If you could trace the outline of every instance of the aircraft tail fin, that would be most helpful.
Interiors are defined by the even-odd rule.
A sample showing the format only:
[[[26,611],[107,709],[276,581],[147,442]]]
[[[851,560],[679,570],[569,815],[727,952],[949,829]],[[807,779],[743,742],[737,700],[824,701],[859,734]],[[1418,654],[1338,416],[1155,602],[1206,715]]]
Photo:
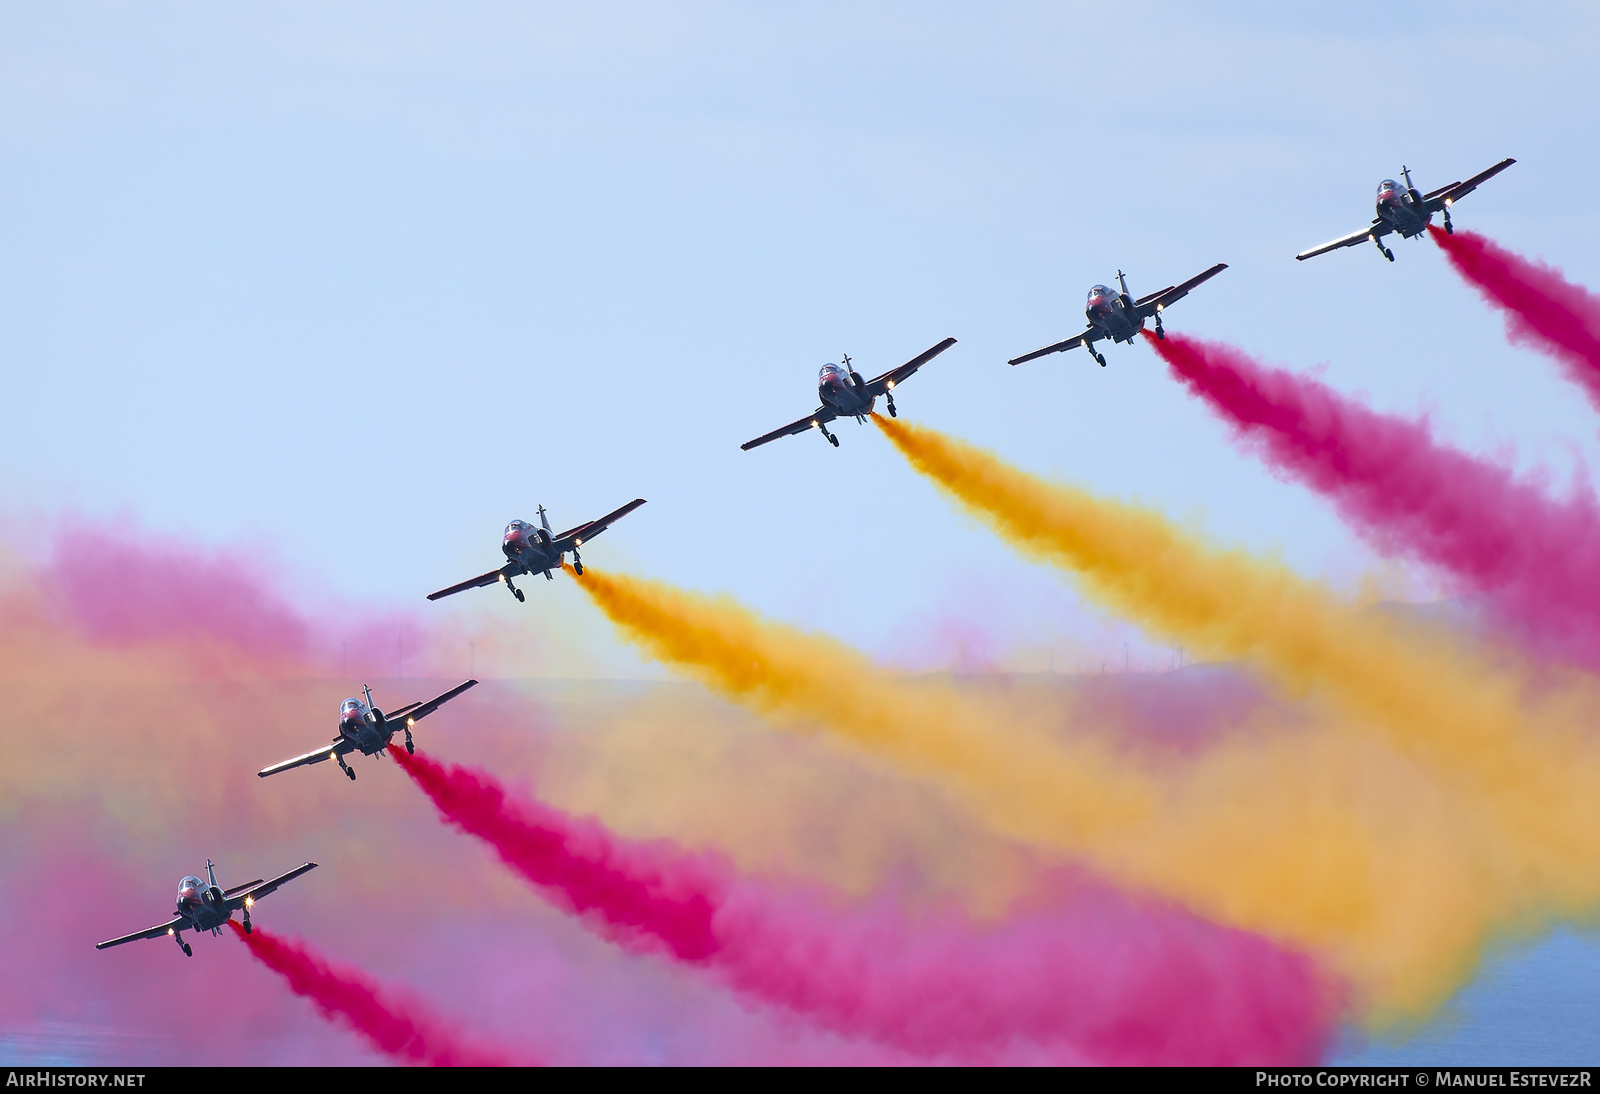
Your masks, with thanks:
[[[545,508],[541,504],[537,511],[542,526],[545,532],[553,534],[547,515]]]

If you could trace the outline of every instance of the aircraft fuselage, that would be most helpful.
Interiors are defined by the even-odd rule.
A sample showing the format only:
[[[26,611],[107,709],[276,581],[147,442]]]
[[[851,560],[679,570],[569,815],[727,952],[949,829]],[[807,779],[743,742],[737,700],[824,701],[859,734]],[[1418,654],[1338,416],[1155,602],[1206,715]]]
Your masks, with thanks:
[[[875,403],[875,397],[868,393],[866,383],[858,373],[836,364],[827,364],[820,370],[818,380],[818,392],[821,403],[834,411],[840,417],[853,417],[859,420],[872,413]]]
[[[342,705],[339,726],[340,735],[354,744],[357,750],[366,755],[373,755],[388,747],[398,726],[387,721],[380,709],[370,706],[358,699],[349,698]]]
[[[191,876],[183,879],[180,883],[176,903],[176,913],[190,921],[187,925],[175,928],[180,932],[185,929],[192,929],[196,931],[216,930],[225,924],[231,916],[225,909],[223,891],[218,887]]]
[[[502,549],[507,559],[518,564],[528,573],[533,574],[560,568],[563,563],[564,553],[555,549],[549,532],[518,519],[508,525],[503,538]]]
[[[1385,179],[1379,184],[1375,206],[1376,216],[1391,225],[1395,232],[1407,239],[1423,234],[1431,220],[1431,214],[1427,213],[1421,196],[1415,189],[1391,179]]]
[[[1115,342],[1131,342],[1144,326],[1143,318],[1138,317],[1133,302],[1128,296],[1104,285],[1094,285],[1089,292],[1084,313],[1090,326]]]

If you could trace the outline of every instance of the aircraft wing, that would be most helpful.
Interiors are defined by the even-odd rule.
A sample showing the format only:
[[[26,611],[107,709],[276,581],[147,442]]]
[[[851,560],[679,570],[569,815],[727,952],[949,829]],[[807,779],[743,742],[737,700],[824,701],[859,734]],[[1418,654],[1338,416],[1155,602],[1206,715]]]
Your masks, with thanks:
[[[1336,249],[1359,245],[1388,234],[1394,230],[1387,220],[1375,219],[1370,227],[1361,230],[1299,253],[1295,256],[1297,260],[1303,260],[1323,254]]]
[[[1085,344],[1086,340],[1092,342],[1091,331],[1087,331],[1082,334],[1044,347],[1009,360],[1009,364],[1014,366],[1056,352],[1068,350]]]
[[[224,896],[229,898],[233,895],[242,893],[254,886],[263,884],[263,879],[256,879],[252,881],[226,890],[225,889]]]
[[[555,538],[558,543],[571,539],[581,543],[606,530],[612,523],[646,503],[646,499],[638,498],[602,517],[568,530]]]
[[[1182,283],[1148,295],[1135,302],[1135,307],[1142,318],[1154,313],[1158,308],[1163,309],[1185,296],[1194,288],[1226,269],[1227,265],[1223,263],[1217,263],[1202,273]]]
[[[868,392],[875,397],[883,394],[915,373],[918,369],[956,343],[956,338],[948,337],[936,345],[904,364],[883,374],[869,382],[866,386]]]
[[[342,738],[316,750],[287,761],[272,765],[258,772],[258,777],[265,777],[300,766],[318,763],[332,758],[337,754],[347,753],[353,750],[354,746]]]
[[[402,717],[411,721],[419,720],[437,710],[440,706],[479,683],[476,679],[471,679],[426,702],[414,705],[394,714],[386,715],[386,724]]]
[[[1488,169],[1462,182],[1454,183],[1424,195],[1424,202],[1429,212],[1437,212],[1448,201],[1452,203],[1474,190],[1478,185],[1504,170],[1516,162],[1513,158],[1506,158]]]
[[[834,421],[837,415],[831,408],[820,407],[816,411],[804,418],[741,445],[741,449],[745,451],[783,437],[802,433],[819,425]]]
[[[230,890],[225,895],[227,908],[230,912],[245,904],[247,899],[253,903],[268,895],[287,882],[317,867],[316,862],[308,862],[269,881],[256,881],[249,886]]]
[[[456,594],[467,590],[497,583],[507,577],[519,576],[525,572],[521,564],[509,562],[498,569],[427,595],[427,599],[431,601]]]
[[[394,710],[385,712],[385,720],[392,720],[403,718],[413,713],[416,708],[422,705],[420,702],[412,702]]]
[[[175,916],[165,923],[147,928],[141,931],[102,942],[96,943],[96,949],[105,949],[133,941],[163,936],[175,928],[187,928],[191,926],[189,920],[182,916]]]

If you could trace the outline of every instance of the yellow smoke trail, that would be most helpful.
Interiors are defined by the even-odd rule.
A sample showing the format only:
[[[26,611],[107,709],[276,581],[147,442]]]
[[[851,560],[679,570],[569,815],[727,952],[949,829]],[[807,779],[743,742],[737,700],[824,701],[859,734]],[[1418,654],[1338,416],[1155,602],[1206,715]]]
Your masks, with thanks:
[[[1358,611],[1324,587],[1243,551],[1215,550],[1156,513],[1018,471],[990,452],[924,427],[875,417],[874,421],[915,468],[1025,554],[1070,570],[1087,595],[1124,617],[1214,657],[1249,661],[1294,694],[1316,689],[1345,710],[1353,725],[1377,727],[1440,768],[1488,785],[1515,783],[1558,791],[1559,754],[1587,753],[1583,723],[1598,712],[1590,686],[1578,682],[1531,708],[1520,675],[1439,628],[1410,624],[1374,611]]]
[[[823,725],[858,747],[956,789],[975,813],[1005,833],[1083,856],[1110,877],[1175,898],[1213,918],[1298,943],[1336,963],[1378,1018],[1422,1013],[1468,976],[1486,941],[1508,930],[1533,927],[1542,915],[1578,913],[1600,900],[1600,805],[1577,815],[1571,795],[1561,796],[1572,839],[1564,847],[1536,844],[1512,831],[1470,791],[1437,777],[1372,737],[1319,730],[1237,736],[1175,771],[1149,770],[1082,733],[1049,742],[1032,725],[1007,723],[990,707],[941,682],[909,685],[834,641],[762,620],[728,598],[704,597],[654,582],[589,570],[579,583],[626,636],[653,656],[790,729]]]

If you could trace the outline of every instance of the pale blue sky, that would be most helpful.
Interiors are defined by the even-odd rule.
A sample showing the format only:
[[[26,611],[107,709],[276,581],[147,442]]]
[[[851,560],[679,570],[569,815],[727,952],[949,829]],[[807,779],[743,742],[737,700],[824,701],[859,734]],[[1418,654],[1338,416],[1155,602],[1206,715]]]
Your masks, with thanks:
[[[846,351],[871,375],[952,334],[961,342],[900,391],[904,414],[997,448],[1016,463],[1200,520],[1219,538],[1281,553],[1302,571],[1349,581],[1371,562],[1320,502],[1243,458],[1143,349],[1114,348],[1104,371],[1079,352],[1008,369],[1004,359],[1080,329],[1085,289],[1123,267],[1137,293],[1226,261],[1232,268],[1170,312],[1172,327],[1236,342],[1399,410],[1426,408],[1451,439],[1568,472],[1595,459],[1596,418],[1548,360],[1504,344],[1499,325],[1424,242],[1398,245],[1394,266],[1362,248],[1296,264],[1294,252],[1366,223],[1376,182],[1408,163],[1427,189],[1514,155],[1519,164],[1461,204],[1458,220],[1600,286],[1591,121],[1600,16],[1582,4],[838,4],[384,4],[0,4],[0,348],[10,412],[0,438],[0,502],[15,526],[67,509],[218,543],[259,543],[320,594],[404,602],[495,564],[500,527],[543,502],[565,526],[642,495],[651,503],[594,544],[590,561],[733,594],[780,617],[825,628],[886,657],[935,663],[960,651],[902,648],[942,626],[1002,649],[1048,646],[1069,631],[1120,649],[1120,633],[1080,622],[1060,577],[1027,564],[957,515],[871,431],[845,422],[839,451],[807,435],[745,454],[737,444],[812,409],[816,367]],[[540,583],[526,609],[496,591],[434,608],[588,622],[575,590]]]

